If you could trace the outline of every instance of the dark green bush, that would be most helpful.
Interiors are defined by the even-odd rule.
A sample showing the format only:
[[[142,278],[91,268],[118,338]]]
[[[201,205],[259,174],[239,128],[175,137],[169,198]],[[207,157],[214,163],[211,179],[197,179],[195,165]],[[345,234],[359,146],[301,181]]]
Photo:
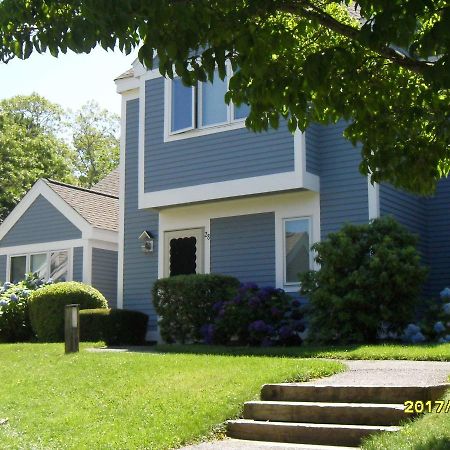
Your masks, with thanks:
[[[160,330],[162,338],[167,342],[177,342],[198,341],[202,339],[201,329],[204,324],[211,323],[214,317],[213,305],[219,301],[227,301],[235,296],[240,283],[236,278],[217,274],[198,274],[194,275],[182,275],[156,280],[153,289],[153,302],[157,313],[160,317]]]
[[[308,327],[310,340],[319,343],[356,343],[376,341],[380,327],[389,335],[389,332],[401,334],[403,329],[413,317],[415,306],[420,294],[427,270],[420,265],[420,257],[416,248],[417,237],[409,232],[391,217],[385,217],[364,225],[346,225],[338,232],[329,234],[327,239],[313,245],[313,250],[317,253],[316,260],[320,265],[320,270],[307,272],[299,276],[302,284],[301,293],[309,297]]]
[[[129,310],[117,309],[85,309],[80,312],[80,339],[83,341],[103,341],[108,345],[140,345],[144,344],[147,330],[148,316],[141,312]]]
[[[79,304],[81,309],[104,308],[108,307],[105,297],[96,289],[91,286],[77,282],[62,282],[46,286],[31,294],[29,307],[31,324],[34,332],[38,340],[42,342],[60,342],[64,340],[64,313],[65,305],[72,304]]]

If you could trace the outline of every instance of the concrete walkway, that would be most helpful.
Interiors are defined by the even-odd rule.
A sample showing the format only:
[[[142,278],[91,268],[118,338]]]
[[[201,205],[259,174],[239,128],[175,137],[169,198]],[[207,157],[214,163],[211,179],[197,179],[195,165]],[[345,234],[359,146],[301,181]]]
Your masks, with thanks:
[[[416,361],[380,360],[370,361],[340,361],[349,368],[346,372],[302,384],[312,385],[359,386],[423,386],[447,383],[450,372],[450,362]],[[208,442],[186,447],[180,450],[274,450],[287,449],[320,450],[345,449],[345,447],[333,447],[298,444],[282,444],[227,439],[220,441]]]

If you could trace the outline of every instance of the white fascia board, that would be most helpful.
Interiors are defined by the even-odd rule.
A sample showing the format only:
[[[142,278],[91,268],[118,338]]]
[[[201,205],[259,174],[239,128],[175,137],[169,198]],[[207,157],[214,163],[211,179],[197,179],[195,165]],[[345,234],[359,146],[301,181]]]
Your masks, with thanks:
[[[43,197],[63,215],[75,226],[81,231],[83,235],[89,232],[92,227],[87,221],[70,206],[57,194],[49,187],[43,179],[37,181],[24,197],[4,221],[0,227],[0,241],[33,203],[40,194]]]
[[[124,78],[115,80],[116,86],[116,92],[120,94],[122,94],[128,91],[139,88],[139,81],[138,79],[133,77],[128,77],[130,78]]]
[[[88,239],[93,239],[101,241],[109,242],[117,244],[118,242],[119,236],[119,232],[115,231],[100,229],[92,226],[90,232],[83,236],[84,237]]]
[[[40,243],[28,244],[12,246],[4,247],[0,247],[0,255],[6,255],[36,253],[50,251],[66,250],[67,248],[82,247],[85,241],[82,239],[74,239],[72,240],[67,240],[46,242]]]
[[[114,251],[118,251],[118,244],[116,243],[108,242],[99,240],[91,239],[90,238],[89,242],[92,248],[95,249],[107,250]]]

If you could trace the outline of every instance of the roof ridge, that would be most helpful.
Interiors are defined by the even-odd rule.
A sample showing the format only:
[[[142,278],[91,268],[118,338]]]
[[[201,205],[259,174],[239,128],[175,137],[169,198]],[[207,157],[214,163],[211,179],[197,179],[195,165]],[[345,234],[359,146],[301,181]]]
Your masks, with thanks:
[[[103,196],[108,197],[115,199],[119,199],[119,197],[115,195],[111,194],[107,194],[107,193],[90,189],[66,183],[48,178],[45,178],[46,181],[50,183],[74,189]]]

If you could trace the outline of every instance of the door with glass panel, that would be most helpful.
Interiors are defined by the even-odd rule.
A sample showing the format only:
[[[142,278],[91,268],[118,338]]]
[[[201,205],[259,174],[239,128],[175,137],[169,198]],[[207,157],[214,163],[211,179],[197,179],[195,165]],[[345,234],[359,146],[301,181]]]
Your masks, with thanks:
[[[167,277],[178,275],[186,275],[204,272],[204,232],[203,228],[196,228],[194,229],[181,230],[165,232],[164,239],[164,276]]]

